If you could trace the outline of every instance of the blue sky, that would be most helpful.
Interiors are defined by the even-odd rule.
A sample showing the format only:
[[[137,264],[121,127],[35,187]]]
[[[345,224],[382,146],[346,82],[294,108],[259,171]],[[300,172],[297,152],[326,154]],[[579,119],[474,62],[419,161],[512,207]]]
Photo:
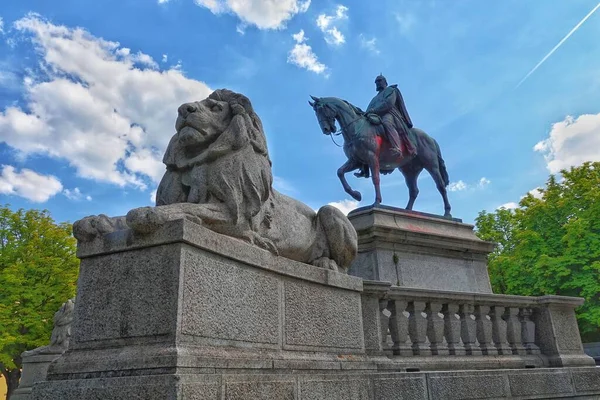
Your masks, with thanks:
[[[450,196],[454,216],[471,223],[479,211],[513,206],[527,192],[543,185],[549,174],[584,161],[600,159],[600,12],[597,0],[526,1],[436,0],[342,1],[270,0],[108,0],[102,1],[62,0],[58,2],[23,0],[0,4],[0,203],[16,208],[47,208],[57,221],[73,221],[91,214],[123,215],[131,208],[148,205],[164,169],[159,160],[174,130],[177,105],[204,98],[214,89],[225,87],[247,94],[262,120],[267,135],[277,189],[316,208],[332,202],[346,209],[357,206],[343,190],[335,172],[346,160],[341,150],[321,133],[312,109],[307,105],[308,95],[341,97],[363,108],[375,94],[374,77],[381,72],[401,89],[413,122],[438,140],[451,177]],[[444,207],[431,179],[424,172],[419,182],[421,192],[414,209],[441,215]],[[400,172],[382,178],[383,202],[388,205],[403,207],[409,197]],[[375,196],[370,181],[349,176],[350,184],[364,193],[362,205],[372,204]],[[547,55],[547,59],[527,76]]]

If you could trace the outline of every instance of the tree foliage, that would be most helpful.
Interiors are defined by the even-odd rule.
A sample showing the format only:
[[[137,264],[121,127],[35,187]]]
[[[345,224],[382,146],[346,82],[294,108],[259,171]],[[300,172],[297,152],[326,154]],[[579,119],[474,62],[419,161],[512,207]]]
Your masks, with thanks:
[[[577,309],[579,327],[584,341],[600,341],[600,162],[588,163],[561,172],[562,180],[550,175],[545,188],[539,190],[541,196],[534,196],[530,193],[522,198],[516,210],[499,209],[492,213],[480,212],[476,220],[477,231],[480,238],[499,243],[489,259],[489,272],[494,292],[501,293],[534,296],[552,294],[583,297],[586,303]]]
[[[6,379],[10,396],[20,375],[21,361],[20,354],[24,351],[48,344],[53,326],[53,315],[67,299],[72,298],[75,293],[79,262],[76,256],[76,241],[72,235],[70,223],[56,224],[47,211],[29,210],[12,211],[8,206],[0,207],[0,370]]]

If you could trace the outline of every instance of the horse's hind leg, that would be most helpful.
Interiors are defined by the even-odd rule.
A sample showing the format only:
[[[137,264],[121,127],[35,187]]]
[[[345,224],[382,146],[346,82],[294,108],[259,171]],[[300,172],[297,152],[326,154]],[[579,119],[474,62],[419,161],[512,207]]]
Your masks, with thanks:
[[[442,196],[444,204],[444,211],[445,209],[444,217],[451,217],[451,208],[450,204],[448,200],[446,186],[443,178],[438,166],[426,168],[432,177],[435,183],[438,190]]]
[[[406,206],[405,210],[412,210],[416,199],[419,193],[419,190],[417,185],[417,181],[419,174],[423,171],[423,167],[418,161],[414,161],[407,166],[400,168],[399,169],[405,177],[405,181],[409,191],[409,200]]]

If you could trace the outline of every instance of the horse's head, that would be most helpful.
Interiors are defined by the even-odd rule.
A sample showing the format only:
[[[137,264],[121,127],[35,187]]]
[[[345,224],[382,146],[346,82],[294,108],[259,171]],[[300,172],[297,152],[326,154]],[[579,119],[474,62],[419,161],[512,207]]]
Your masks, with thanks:
[[[337,130],[335,123],[336,111],[322,99],[314,96],[310,97],[315,101],[313,102],[309,101],[309,105],[314,109],[316,115],[320,126],[322,130],[323,134],[329,135],[333,133]]]

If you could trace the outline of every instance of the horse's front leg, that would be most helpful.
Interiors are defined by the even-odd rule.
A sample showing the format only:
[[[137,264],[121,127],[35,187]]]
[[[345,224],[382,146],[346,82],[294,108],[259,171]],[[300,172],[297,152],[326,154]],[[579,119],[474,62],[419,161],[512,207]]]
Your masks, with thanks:
[[[372,180],[375,190],[375,205],[382,203],[382,198],[380,188],[380,170],[379,159],[378,154],[374,153],[371,158],[370,156],[369,166],[371,170]]]
[[[361,201],[362,197],[360,192],[352,189],[345,178],[345,173],[355,170],[360,167],[360,163],[350,159],[340,167],[337,172],[338,177],[340,180],[345,191],[357,201]]]

